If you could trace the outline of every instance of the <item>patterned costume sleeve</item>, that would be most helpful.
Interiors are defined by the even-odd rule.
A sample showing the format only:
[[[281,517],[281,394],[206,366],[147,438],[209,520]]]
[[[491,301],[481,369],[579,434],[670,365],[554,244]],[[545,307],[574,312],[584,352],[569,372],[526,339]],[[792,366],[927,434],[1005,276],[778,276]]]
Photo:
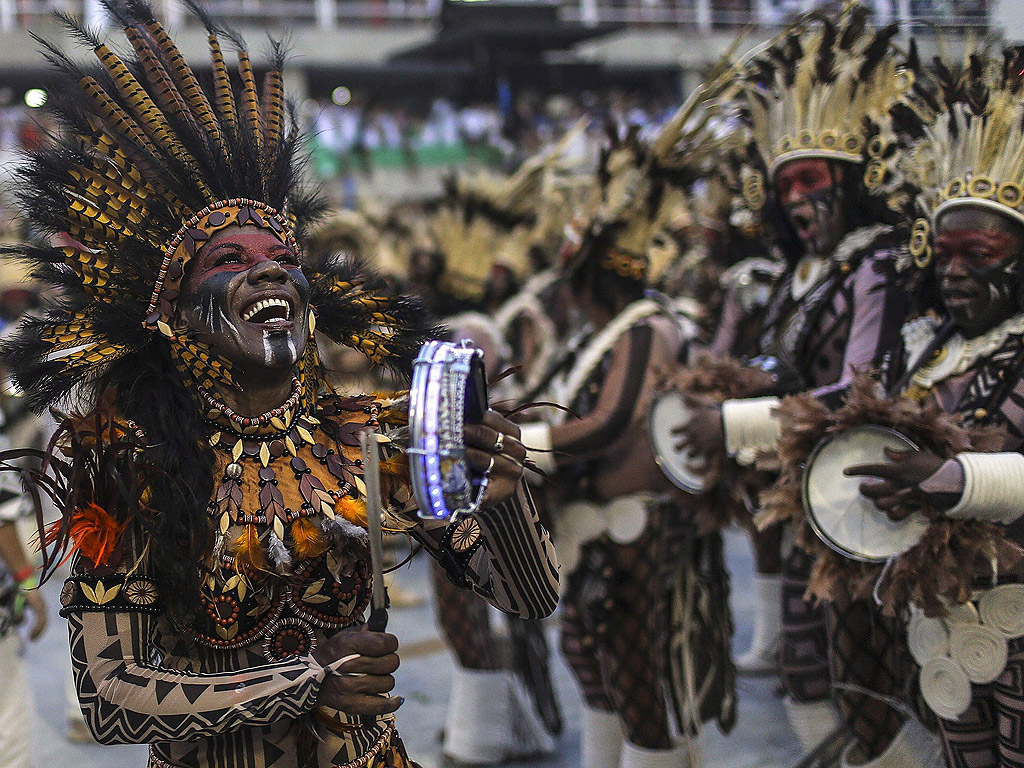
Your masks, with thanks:
[[[187,740],[295,718],[313,708],[324,671],[310,656],[218,674],[197,674],[161,667],[153,640],[161,614],[154,582],[148,578],[120,573],[100,579],[87,574],[74,574],[64,585],[62,614],[68,619],[72,662],[80,704],[92,734],[102,744],[148,743],[161,740]]]
[[[866,371],[878,368],[886,351],[894,348],[900,341],[899,333],[906,309],[907,296],[889,273],[888,266],[892,256],[884,251],[873,258],[864,258],[853,276],[851,307],[850,312],[852,320],[844,351],[842,372],[837,382],[814,390],[813,394],[831,406],[837,406],[858,371]]]
[[[480,510],[475,516],[462,518],[448,526],[441,522],[423,521],[411,531],[439,562],[453,581],[460,586],[472,589],[499,610],[528,619],[538,619],[551,615],[558,601],[558,566],[549,534],[540,521],[530,493],[525,483],[521,483],[516,494],[501,504]]]
[[[648,376],[648,370],[657,337],[649,324],[635,325],[617,342],[611,353],[610,368],[594,409],[577,419],[571,419],[552,430],[552,446],[558,461],[576,461],[580,459],[597,457],[615,448],[615,441],[631,423],[638,403],[642,401],[645,385],[653,386],[652,377]],[[657,350],[664,354],[668,350]]]

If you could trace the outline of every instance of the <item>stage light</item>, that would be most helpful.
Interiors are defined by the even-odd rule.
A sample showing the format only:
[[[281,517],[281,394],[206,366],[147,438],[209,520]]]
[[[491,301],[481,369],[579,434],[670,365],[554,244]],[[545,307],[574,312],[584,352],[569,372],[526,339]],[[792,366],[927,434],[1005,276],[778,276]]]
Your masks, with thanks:
[[[26,91],[24,95],[24,101],[27,106],[31,108],[37,108],[42,107],[46,103],[48,96],[47,92],[45,90],[38,88],[33,88]]]
[[[332,102],[339,106],[344,106],[350,103],[352,96],[350,89],[344,86],[337,86],[332,93]]]

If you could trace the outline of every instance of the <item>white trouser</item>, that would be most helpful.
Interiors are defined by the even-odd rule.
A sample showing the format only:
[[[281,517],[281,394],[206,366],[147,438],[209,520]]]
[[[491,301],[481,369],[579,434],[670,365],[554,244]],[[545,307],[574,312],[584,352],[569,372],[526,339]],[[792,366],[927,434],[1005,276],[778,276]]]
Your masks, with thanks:
[[[4,675],[0,686],[0,768],[31,768],[31,747],[33,706],[24,664],[20,654],[22,641],[15,631],[0,639],[0,674]]]

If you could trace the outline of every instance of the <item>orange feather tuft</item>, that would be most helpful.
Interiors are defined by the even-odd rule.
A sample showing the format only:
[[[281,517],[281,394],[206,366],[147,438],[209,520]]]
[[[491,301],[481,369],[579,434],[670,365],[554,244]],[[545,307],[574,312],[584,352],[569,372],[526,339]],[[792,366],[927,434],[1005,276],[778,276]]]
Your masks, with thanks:
[[[318,527],[307,518],[299,518],[291,524],[291,530],[293,541],[293,551],[296,557],[301,560],[307,560],[317,557],[327,550],[328,542]]]
[[[364,528],[368,525],[365,502],[360,499],[344,496],[337,501],[335,505],[335,513],[341,516],[350,523]]]
[[[269,571],[266,558],[257,528],[252,525],[246,525],[234,543],[232,553],[235,559],[234,564],[236,572]]]
[[[392,476],[408,474],[408,462],[405,454],[397,453],[392,457],[380,463],[380,471],[382,475]]]
[[[83,507],[76,508],[72,515],[69,536],[73,543],[61,563],[66,562],[74,553],[79,552],[96,566],[104,566],[108,564],[125,531],[125,524],[119,523],[104,509],[92,502]],[[58,521],[47,527],[44,541],[48,545],[54,544],[59,538],[62,521]]]

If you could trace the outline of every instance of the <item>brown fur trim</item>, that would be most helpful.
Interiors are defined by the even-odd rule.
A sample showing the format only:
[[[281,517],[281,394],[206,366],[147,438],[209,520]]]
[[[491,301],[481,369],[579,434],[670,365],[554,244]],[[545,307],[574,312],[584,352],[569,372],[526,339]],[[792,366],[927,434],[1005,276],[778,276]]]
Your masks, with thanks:
[[[882,574],[882,565],[858,563],[834,552],[816,536],[803,514],[802,491],[804,467],[811,451],[823,438],[855,426],[873,424],[888,427],[908,436],[923,448],[948,458],[965,451],[991,451],[1003,448],[1002,431],[990,427],[968,431],[960,425],[956,416],[945,412],[931,399],[920,404],[905,398],[885,398],[871,375],[859,374],[841,408],[832,412],[808,394],[784,398],[778,411],[782,434],[778,452],[782,472],[775,484],[761,495],[762,512],[755,521],[759,528],[787,519],[796,526],[796,543],[818,558],[808,587],[808,597],[840,602],[855,599],[870,599]],[[977,520],[951,520],[934,510],[923,510],[934,521],[920,542],[896,560],[877,590],[885,612],[890,615],[910,602],[918,603],[929,616],[946,615],[943,600],[962,604],[968,599],[979,567],[990,569],[994,559],[1002,570],[1019,566],[1024,559],[1024,551],[1005,537],[1000,526]]]

